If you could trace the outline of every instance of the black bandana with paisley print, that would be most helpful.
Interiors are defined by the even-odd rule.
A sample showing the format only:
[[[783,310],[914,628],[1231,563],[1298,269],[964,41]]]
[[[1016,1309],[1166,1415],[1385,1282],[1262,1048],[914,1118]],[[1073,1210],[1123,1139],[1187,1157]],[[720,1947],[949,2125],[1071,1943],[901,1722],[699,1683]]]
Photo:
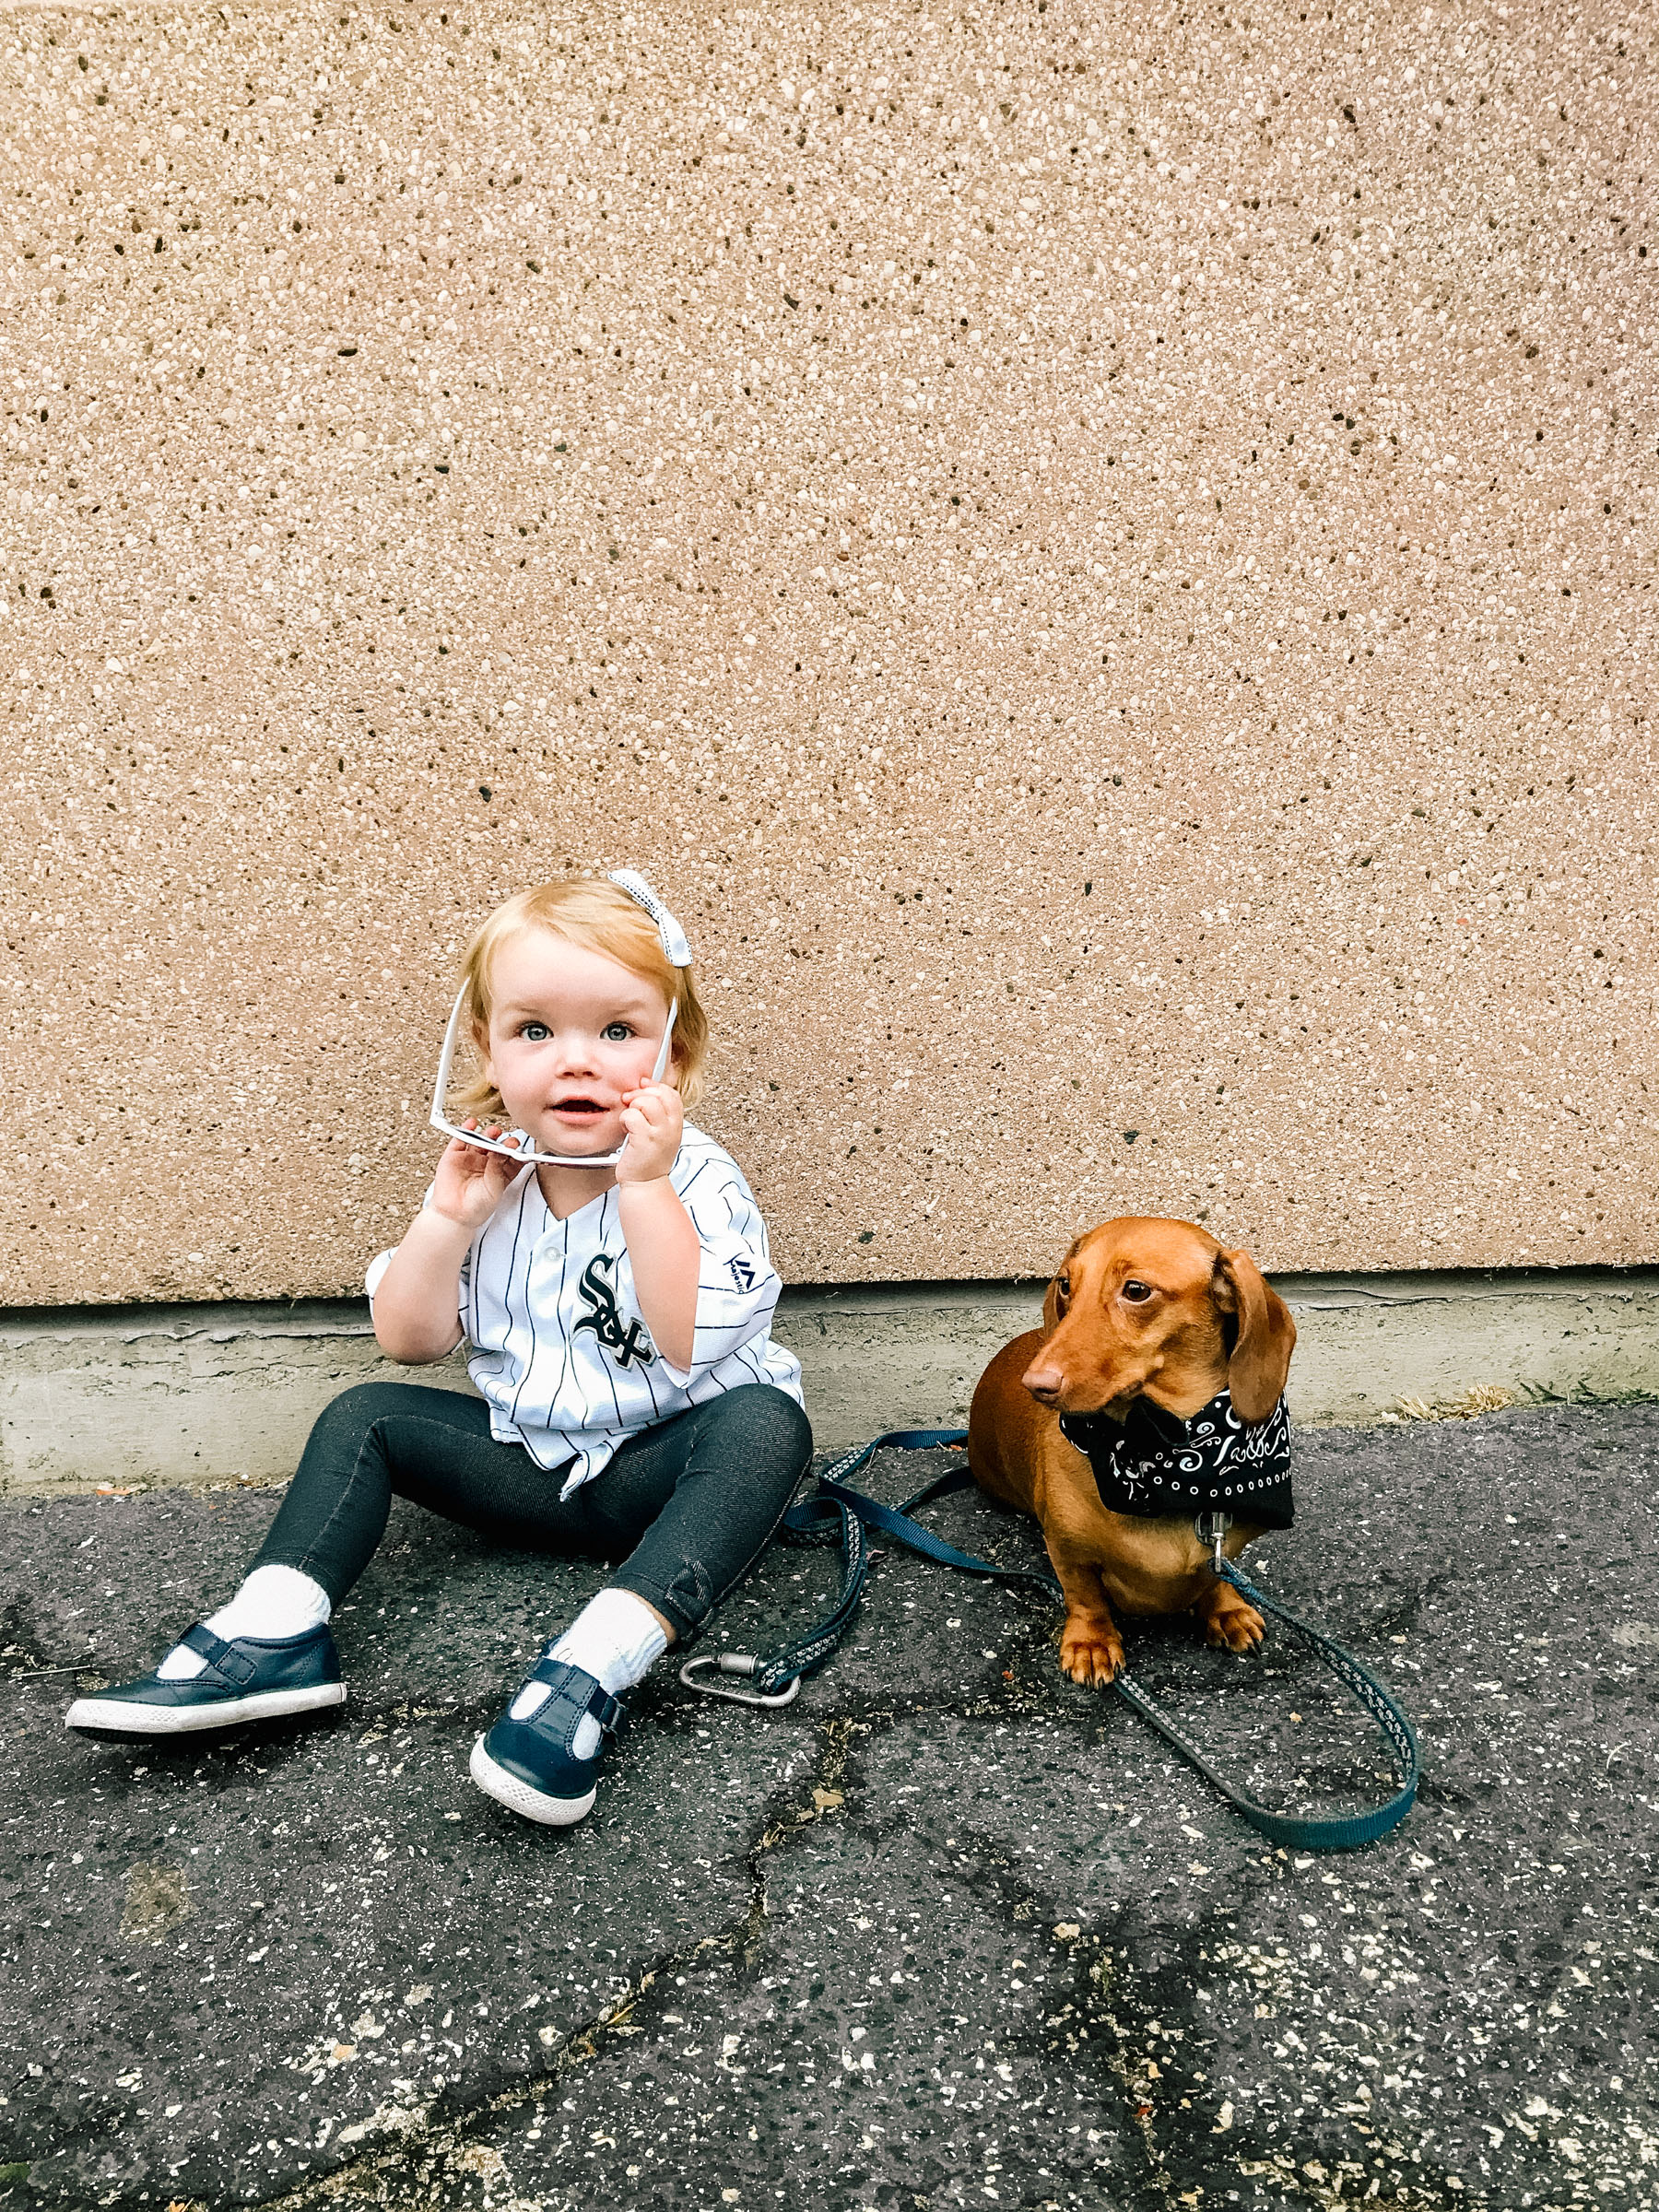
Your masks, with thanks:
[[[1062,1431],[1089,1459],[1102,1502],[1110,1511],[1146,1517],[1192,1517],[1215,1511],[1271,1528],[1288,1528],[1293,1517],[1288,1417],[1282,1397],[1265,1421],[1245,1424],[1233,1410],[1229,1391],[1224,1391],[1185,1420],[1141,1397],[1135,1400],[1122,1423],[1101,1414],[1060,1416]]]

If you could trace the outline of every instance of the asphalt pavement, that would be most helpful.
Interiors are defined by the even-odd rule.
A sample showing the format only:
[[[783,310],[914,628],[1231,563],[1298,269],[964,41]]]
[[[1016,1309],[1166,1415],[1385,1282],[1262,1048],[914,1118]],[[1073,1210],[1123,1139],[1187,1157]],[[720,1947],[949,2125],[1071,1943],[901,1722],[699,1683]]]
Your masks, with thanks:
[[[639,1695],[589,1821],[566,1833],[533,1830],[470,1787],[465,1756],[540,1641],[600,1581],[599,1569],[504,1551],[400,1506],[382,1555],[335,1621],[351,1694],[339,1717],[174,1745],[90,1745],[61,1726],[70,1696],[147,1666],[177,1630],[220,1600],[273,1509],[269,1490],[65,1497],[0,1508],[0,2207],[200,2207],[329,2205],[559,2212],[638,2201],[665,2207],[1284,2208],[1352,2204],[1547,2212],[1659,2204],[1655,2081],[1659,1406],[1518,1409],[1463,1421],[1298,1434],[1298,1524],[1251,1554],[1252,1571],[1392,1681],[1419,1725],[1427,1770],[1418,1809],[1380,1846],[1332,1859],[1277,1852],[1235,1819],[1112,1695],[1076,1689],[1057,1675],[1055,1608],[896,1554],[880,1561],[854,1635],[793,1706],[766,1714],[693,1697],[664,1668]],[[1372,1725],[1279,1637],[1249,1661],[1205,1652],[1182,1623],[1130,1628],[1130,1664],[1209,1746],[1275,1802],[1348,1806],[1387,1790]],[[781,1641],[829,1593],[829,1556],[774,1549],[716,1633],[750,1650]],[[938,1508],[940,1529],[1013,1565],[1035,1558],[1034,1531],[973,1499]],[[878,1463],[872,1484],[890,1498],[924,1477],[930,1460]]]

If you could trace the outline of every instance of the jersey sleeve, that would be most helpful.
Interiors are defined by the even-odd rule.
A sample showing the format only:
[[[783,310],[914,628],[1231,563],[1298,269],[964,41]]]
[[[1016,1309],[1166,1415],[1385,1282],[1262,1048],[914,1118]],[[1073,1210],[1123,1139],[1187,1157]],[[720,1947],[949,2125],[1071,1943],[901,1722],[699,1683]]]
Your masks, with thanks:
[[[477,1241],[469,1247],[461,1265],[458,1288],[458,1317],[464,1331],[470,1335],[467,1329],[474,1254]],[[375,1296],[396,1250],[390,1248],[378,1253],[370,1264],[365,1275],[365,1286],[372,1324]],[[422,1201],[423,1211],[430,1205],[434,1186],[429,1186]]]
[[[700,1270],[691,1366],[683,1371],[663,1358],[666,1372],[684,1385],[768,1331],[782,1286],[771,1261],[766,1229],[757,1203],[733,1162],[709,1158],[697,1165],[678,1191],[700,1241]]]

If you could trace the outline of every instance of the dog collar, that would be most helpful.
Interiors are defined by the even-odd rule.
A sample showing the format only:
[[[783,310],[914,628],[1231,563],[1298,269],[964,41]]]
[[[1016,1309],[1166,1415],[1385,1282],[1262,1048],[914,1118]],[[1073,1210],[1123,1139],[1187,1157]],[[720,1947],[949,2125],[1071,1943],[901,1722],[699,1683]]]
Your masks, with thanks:
[[[1088,1458],[1103,1504],[1111,1511],[1143,1517],[1187,1517],[1216,1510],[1271,1528],[1289,1527],[1293,1515],[1288,1418],[1283,1397],[1264,1422],[1245,1424],[1234,1410],[1226,1390],[1184,1421],[1143,1396],[1135,1400],[1122,1423],[1100,1413],[1060,1416],[1061,1431]]]

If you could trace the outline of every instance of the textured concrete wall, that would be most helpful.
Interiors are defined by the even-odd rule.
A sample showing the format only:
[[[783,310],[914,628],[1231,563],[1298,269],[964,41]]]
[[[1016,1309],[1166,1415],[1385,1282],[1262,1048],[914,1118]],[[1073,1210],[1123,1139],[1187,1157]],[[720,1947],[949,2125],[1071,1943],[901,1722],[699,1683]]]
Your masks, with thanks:
[[[353,1383],[393,1377],[471,1391],[460,1357],[424,1370],[399,1370],[379,1356],[363,1300],[272,1305],[225,1303],[12,1314],[0,1320],[0,1496],[58,1489],[287,1481],[322,1406]],[[1277,1278],[1299,1325],[1289,1399],[1298,1427],[1398,1419],[1399,1410],[1469,1413],[1516,1401],[1621,1399],[1659,1394],[1659,1269]],[[979,1283],[791,1288],[780,1309],[777,1335],[799,1355],[817,1448],[834,1453],[890,1429],[965,1424],[973,1386],[996,1349],[1039,1319],[1037,1287]]]
[[[496,895],[578,862],[653,868],[699,945],[718,1029],[711,1124],[752,1171],[789,1275],[825,1281],[1043,1271],[1077,1223],[1124,1208],[1198,1214],[1281,1267],[1630,1261],[1656,1253],[1653,1011],[1654,88],[1651,11],[1033,6],[359,8],[338,6],[14,11],[0,24],[5,772],[9,1097],[29,1118],[6,1197],[5,1295],[38,1302],[333,1292],[400,1229],[429,1168],[423,1100],[460,944]]]

